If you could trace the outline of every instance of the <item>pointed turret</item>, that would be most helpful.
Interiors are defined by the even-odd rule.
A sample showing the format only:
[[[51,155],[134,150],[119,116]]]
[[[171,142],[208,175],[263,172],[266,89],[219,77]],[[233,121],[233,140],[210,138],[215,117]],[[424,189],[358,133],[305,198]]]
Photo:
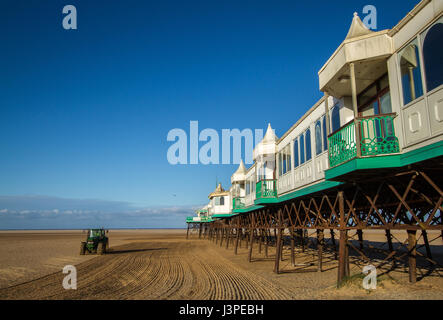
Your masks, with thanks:
[[[273,129],[272,128],[270,123],[269,122],[267,129],[267,130],[263,139],[256,147],[253,152],[253,156],[254,160],[257,159],[258,156],[268,154],[274,154],[276,150],[276,146],[278,138],[275,134]]]
[[[354,12],[354,15],[350,28],[346,37],[346,40],[350,39],[369,34],[373,33],[373,31],[369,30],[364,24],[361,20],[357,13],[358,12]]]
[[[221,183],[220,182],[214,191],[215,192],[210,193],[208,197],[210,199],[217,196],[224,196],[229,194],[229,192],[225,191],[221,185]]]
[[[245,180],[245,177],[247,170],[244,165],[243,160],[241,160],[241,162],[238,168],[231,177],[231,183],[237,182],[241,182]]]

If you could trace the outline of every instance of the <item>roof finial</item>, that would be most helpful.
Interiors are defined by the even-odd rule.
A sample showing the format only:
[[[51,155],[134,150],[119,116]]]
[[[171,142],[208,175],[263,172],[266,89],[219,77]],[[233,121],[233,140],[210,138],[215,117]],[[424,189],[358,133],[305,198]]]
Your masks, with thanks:
[[[355,17],[359,16],[358,15],[357,11],[356,13],[355,11],[353,15],[355,16],[353,17]]]

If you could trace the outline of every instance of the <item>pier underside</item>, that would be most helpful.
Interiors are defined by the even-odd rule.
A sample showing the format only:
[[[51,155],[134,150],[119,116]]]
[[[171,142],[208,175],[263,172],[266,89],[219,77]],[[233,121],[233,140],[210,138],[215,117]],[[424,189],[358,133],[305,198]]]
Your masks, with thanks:
[[[206,238],[221,246],[231,247],[236,253],[242,241],[246,241],[249,251],[248,260],[252,261],[253,245],[259,246],[259,253],[268,258],[268,248],[272,246],[275,252],[274,273],[281,273],[280,263],[284,246],[289,249],[292,267],[298,266],[296,253],[304,252],[309,247],[315,249],[317,256],[317,269],[321,273],[324,254],[332,255],[338,262],[337,285],[350,276],[349,262],[351,256],[354,262],[358,260],[362,267],[371,264],[379,270],[387,271],[401,265],[407,266],[409,274],[409,282],[417,282],[417,263],[424,267],[427,273],[442,272],[443,268],[432,256],[431,245],[443,235],[442,207],[443,199],[443,169],[441,157],[416,165],[379,172],[373,169],[362,174],[350,174],[343,178],[344,184],[316,193],[263,207],[257,210],[208,223],[188,225],[188,234],[190,227],[198,233],[199,238]],[[384,234],[385,240],[380,246],[364,239],[365,231],[378,230]],[[393,230],[404,232],[406,236],[404,241],[396,241]],[[424,247],[424,255],[418,249]],[[427,234],[432,229],[432,237]]]

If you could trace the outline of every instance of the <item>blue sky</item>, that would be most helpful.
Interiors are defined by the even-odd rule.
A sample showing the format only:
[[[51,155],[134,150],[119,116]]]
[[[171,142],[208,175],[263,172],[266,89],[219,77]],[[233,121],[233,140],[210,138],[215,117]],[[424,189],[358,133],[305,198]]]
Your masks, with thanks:
[[[345,37],[355,10],[362,16],[362,8],[368,4],[376,5],[379,30],[393,27],[418,1],[389,2],[385,1],[238,1],[37,1],[5,0],[0,11],[0,36],[2,43],[0,54],[0,228],[53,228],[86,227],[95,221],[109,227],[180,227],[184,225],[182,217],[192,213],[192,208],[206,203],[217,179],[228,188],[231,175],[238,165],[169,165],[166,156],[170,143],[166,139],[169,130],[180,127],[189,133],[189,121],[198,120],[200,129],[211,128],[217,130],[238,128],[265,129],[269,121],[279,137],[323,95],[318,88],[317,72]],[[62,25],[62,7],[68,4],[77,6],[78,30],[63,30]]]

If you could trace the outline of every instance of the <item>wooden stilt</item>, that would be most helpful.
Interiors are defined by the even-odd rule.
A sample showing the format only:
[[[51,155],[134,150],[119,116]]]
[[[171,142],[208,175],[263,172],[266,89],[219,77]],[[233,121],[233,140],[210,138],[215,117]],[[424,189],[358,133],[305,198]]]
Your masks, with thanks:
[[[186,239],[190,238],[189,237],[189,222],[187,225],[187,232]]]
[[[281,228],[282,221],[281,220],[281,210],[279,210],[278,213],[278,225],[279,223],[278,233],[276,239],[276,252],[275,259],[274,272],[278,274],[280,270],[279,269],[279,265],[281,257],[282,237],[282,232],[283,230]],[[274,227],[274,234],[276,233],[276,229]]]
[[[199,239],[201,239],[202,231],[202,227],[203,227],[202,223],[199,223]]]
[[[290,243],[291,249],[291,265],[294,266],[295,266],[295,236],[295,232],[294,228],[292,228],[290,229],[291,235],[290,234],[291,238]]]
[[[226,230],[226,249],[230,248],[229,247],[229,243],[231,242],[231,228],[229,225]]]
[[[428,238],[426,230],[422,230],[422,234],[426,250],[427,256],[428,258],[432,260],[432,255]]]
[[[388,246],[388,248],[391,254],[394,250],[392,241],[392,237],[390,229],[386,229],[385,232],[387,240]],[[393,260],[393,266],[395,269],[396,263],[396,261],[393,256],[392,262]]]
[[[305,251],[305,243],[304,230],[302,229],[300,229],[300,240],[303,254]]]
[[[357,229],[357,232],[359,244],[361,250],[363,250],[363,230],[361,229]]]
[[[416,230],[407,230],[408,236],[408,252],[409,272],[409,280],[411,283],[415,283],[417,278],[416,271]]]
[[[259,232],[260,234],[258,238],[259,239],[258,248],[258,253],[261,254],[262,250],[262,244],[263,240],[262,242],[263,238],[262,229],[259,229]]]
[[[268,251],[269,239],[268,230],[265,230],[265,257],[268,258]]]
[[[249,235],[250,236],[249,239],[249,246],[248,257],[248,261],[250,262],[252,261],[252,257],[253,243],[253,234],[252,229]]]
[[[236,256],[238,252],[238,247],[240,239],[240,228],[238,228],[237,231],[236,239],[235,243],[234,252]]]
[[[334,257],[336,261],[338,259],[336,243],[335,238],[335,233],[333,229],[330,229],[331,240],[333,247],[334,253]]]
[[[317,241],[318,259],[318,272],[322,272],[322,258],[323,248],[324,236],[324,232],[322,229],[318,229],[317,232]]]
[[[278,274],[279,272],[279,266],[281,251],[281,232],[279,228],[279,231],[277,235],[276,246],[276,254],[275,259],[274,272]]]
[[[284,261],[283,249],[284,247],[284,229],[282,229],[280,230],[281,234],[281,238],[280,253],[280,260],[283,261]]]
[[[338,196],[339,200],[340,226],[339,224],[340,229],[339,252],[339,259],[338,272],[337,287],[343,281],[346,275],[346,258],[347,236],[347,232],[345,228],[345,218],[344,199],[344,195],[343,191],[339,191]]]

